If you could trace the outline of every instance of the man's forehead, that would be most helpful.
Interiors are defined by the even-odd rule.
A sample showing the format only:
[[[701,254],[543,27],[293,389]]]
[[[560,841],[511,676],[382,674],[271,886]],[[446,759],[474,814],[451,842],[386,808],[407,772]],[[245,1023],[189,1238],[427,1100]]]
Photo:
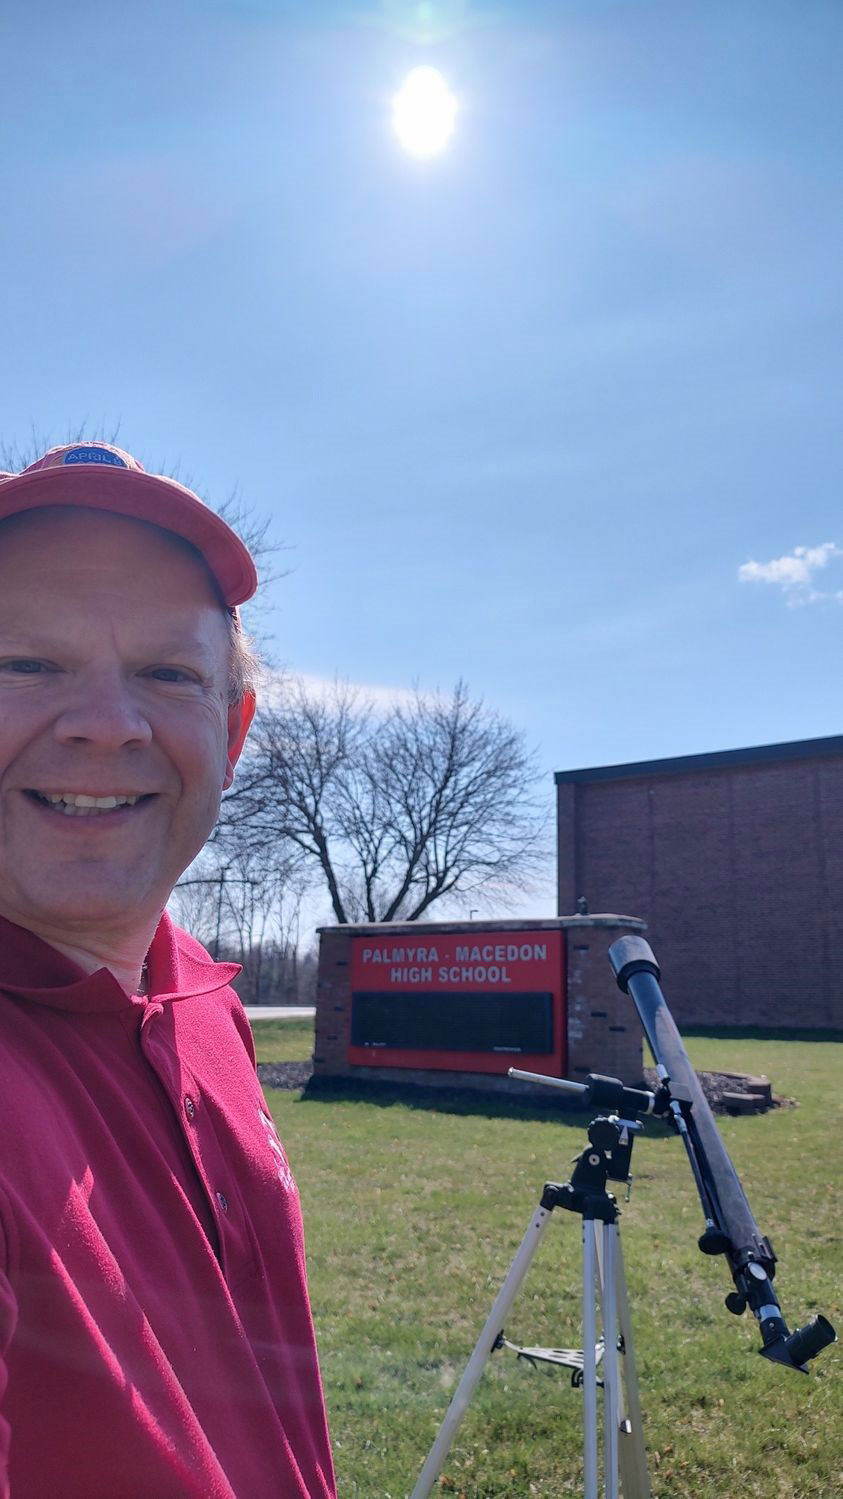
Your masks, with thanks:
[[[176,534],[145,520],[100,509],[93,505],[47,505],[34,508],[5,517],[0,522],[0,537],[5,539],[19,532],[35,531],[45,534],[55,531],[74,531],[105,534],[121,532],[160,538],[178,548],[184,548],[198,556],[191,544]]]
[[[201,579],[207,592],[220,607],[222,602],[217,584],[200,553],[187,540],[152,523],[83,506],[47,506],[14,515],[0,521],[0,568],[5,554],[17,566],[23,553],[39,572],[55,570],[60,574],[66,572],[69,546],[74,548],[76,564],[88,564],[92,571],[104,566],[125,571],[130,582],[143,582],[145,577],[155,577],[160,569],[168,564]]]
[[[86,506],[44,506],[3,518],[0,522],[0,554],[11,543],[25,544],[37,540],[41,555],[50,551],[49,544],[52,538],[59,547],[76,540],[85,545],[97,545],[103,553],[112,550],[115,556],[125,555],[128,549],[135,553],[139,549],[160,555],[168,554],[190,560],[207,576],[212,588],[217,588],[205,561],[195,547],[186,539],[151,522]]]

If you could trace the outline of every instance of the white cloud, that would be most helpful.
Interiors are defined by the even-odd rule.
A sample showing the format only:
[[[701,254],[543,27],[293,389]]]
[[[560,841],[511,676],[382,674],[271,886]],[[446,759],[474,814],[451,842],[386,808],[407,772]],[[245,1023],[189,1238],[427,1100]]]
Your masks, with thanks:
[[[831,598],[843,602],[843,594],[840,590],[829,592],[818,590],[814,583],[814,575],[825,568],[829,562],[843,557],[843,551],[835,542],[829,541],[812,547],[796,546],[791,553],[767,562],[748,561],[739,567],[738,575],[740,582],[758,582],[778,585],[784,593],[790,607]]]
[[[379,711],[385,711],[399,704],[409,704],[415,699],[415,693],[409,689],[377,684],[353,681],[342,678],[327,678],[316,675],[299,674],[299,678],[310,693],[318,697],[326,697],[334,691],[338,683],[342,686],[348,688]]]
[[[361,701],[371,705],[376,713],[384,713],[398,704],[409,704],[415,700],[415,694],[411,689],[354,681],[339,677],[326,677],[305,673],[287,673],[273,669],[264,670],[259,686],[259,701],[262,705],[271,707],[280,694],[284,686],[292,678],[301,683],[310,696],[319,701],[328,701],[332,698],[338,686],[355,694]]]

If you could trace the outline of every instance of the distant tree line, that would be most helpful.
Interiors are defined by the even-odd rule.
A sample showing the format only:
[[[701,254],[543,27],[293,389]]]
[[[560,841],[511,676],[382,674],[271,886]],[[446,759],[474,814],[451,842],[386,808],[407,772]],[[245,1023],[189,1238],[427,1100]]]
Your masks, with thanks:
[[[256,859],[221,861],[212,844],[176,887],[169,905],[176,921],[204,944],[214,960],[239,963],[244,970],[233,984],[245,1004],[315,1004],[317,956],[314,946],[302,940],[299,921],[301,893],[286,884],[283,871],[274,870],[269,858],[260,865]]]

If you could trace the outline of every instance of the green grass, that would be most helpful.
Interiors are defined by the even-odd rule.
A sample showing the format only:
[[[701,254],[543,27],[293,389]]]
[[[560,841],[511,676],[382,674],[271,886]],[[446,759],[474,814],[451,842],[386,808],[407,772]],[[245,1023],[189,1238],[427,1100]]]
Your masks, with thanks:
[[[266,1094],[300,1184],[307,1232],[310,1283],[342,1499],[401,1499],[411,1488],[546,1179],[565,1180],[584,1139],[583,1121],[549,1116],[496,1117],[475,1106],[459,1113],[349,1098],[305,1100],[271,1089]],[[731,1316],[722,1303],[732,1283],[724,1261],[704,1258],[695,1246],[702,1219],[685,1153],[678,1139],[653,1130],[635,1143],[633,1195],[621,1221],[653,1494],[688,1499],[828,1499],[843,1493],[841,1358],[837,1347],[823,1352],[808,1378],[760,1359],[755,1321]],[[841,1327],[839,1163],[842,1046],[833,1042],[692,1039],[687,1046],[697,1067],[769,1074],[776,1092],[799,1099],[799,1107],[755,1117],[719,1121],[757,1219],[780,1255],[777,1287],[791,1328],[819,1309]],[[529,1367],[504,1350],[493,1356],[459,1433],[436,1492],[476,1499],[582,1494],[581,1397],[562,1370]],[[580,1222],[560,1211],[550,1225],[506,1329],[514,1342],[579,1345]],[[278,1044],[300,1048],[280,1021]]]
[[[253,1021],[252,1026],[258,1062],[308,1061],[313,1054],[314,1023],[312,1019],[277,1019]]]

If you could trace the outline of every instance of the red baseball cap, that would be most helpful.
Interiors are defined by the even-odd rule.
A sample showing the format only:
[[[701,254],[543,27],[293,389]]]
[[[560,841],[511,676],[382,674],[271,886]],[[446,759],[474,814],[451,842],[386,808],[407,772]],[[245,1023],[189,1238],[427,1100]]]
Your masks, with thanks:
[[[54,447],[18,474],[0,474],[0,520],[19,513],[52,505],[83,506],[146,521],[190,541],[202,556],[219,587],[225,604],[232,612],[255,593],[258,580],[253,558],[237,534],[192,491],[168,476],[148,474],[134,457],[117,447],[97,441]]]

